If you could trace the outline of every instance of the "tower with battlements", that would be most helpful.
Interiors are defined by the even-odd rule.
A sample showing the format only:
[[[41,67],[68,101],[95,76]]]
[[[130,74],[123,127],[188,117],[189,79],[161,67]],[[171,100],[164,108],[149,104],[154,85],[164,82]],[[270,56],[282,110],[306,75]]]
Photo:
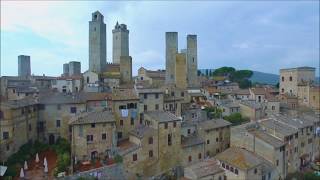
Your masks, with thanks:
[[[124,24],[120,24],[117,22],[114,29],[112,30],[113,36],[113,63],[116,64],[120,64],[120,57],[123,56],[129,56],[129,30],[128,30],[126,25]]]
[[[106,25],[104,22],[104,17],[99,11],[95,11],[97,12],[92,13],[92,19],[89,23],[89,71],[99,73],[103,72],[106,65]]]

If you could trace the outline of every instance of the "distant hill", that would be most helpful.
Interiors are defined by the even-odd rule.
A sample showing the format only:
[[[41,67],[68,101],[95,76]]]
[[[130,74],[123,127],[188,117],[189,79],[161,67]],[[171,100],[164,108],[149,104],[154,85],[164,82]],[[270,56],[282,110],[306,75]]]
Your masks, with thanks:
[[[271,84],[276,85],[279,81],[279,75],[268,73],[261,72],[257,71],[253,71],[253,74],[251,78],[249,79],[253,82],[257,82],[267,84]]]

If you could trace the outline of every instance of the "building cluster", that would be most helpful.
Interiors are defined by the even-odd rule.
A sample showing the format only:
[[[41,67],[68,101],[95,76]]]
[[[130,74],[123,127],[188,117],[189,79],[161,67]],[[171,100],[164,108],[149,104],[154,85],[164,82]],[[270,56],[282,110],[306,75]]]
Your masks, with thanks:
[[[81,162],[95,159],[106,160],[121,155],[126,171],[147,177],[158,176],[173,169],[183,169],[181,176],[191,179],[283,179],[290,173],[295,172],[319,156],[320,130],[319,116],[313,112],[319,110],[319,87],[314,85],[315,68],[305,67],[280,70],[280,93],[276,88],[267,86],[240,89],[237,83],[228,81],[225,77],[211,79],[198,76],[197,35],[187,35],[187,48],[178,51],[178,32],[169,32],[165,33],[166,47],[166,70],[147,70],[141,66],[136,77],[132,77],[132,58],[129,54],[129,31],[125,24],[116,24],[113,30],[112,64],[106,61],[106,25],[102,14],[97,11],[92,14],[92,19],[89,23],[89,69],[81,74],[81,62],[72,61],[63,65],[63,74],[59,77],[37,76],[31,75],[30,56],[18,56],[18,76],[1,76],[0,144],[0,161],[4,161],[24,144],[38,140],[52,145],[60,138],[66,138],[71,144],[72,167]],[[237,113],[249,121],[236,127],[225,118]],[[220,117],[212,117],[212,113],[207,111],[211,108],[221,109]],[[302,106],[313,111],[308,114],[300,111]]]

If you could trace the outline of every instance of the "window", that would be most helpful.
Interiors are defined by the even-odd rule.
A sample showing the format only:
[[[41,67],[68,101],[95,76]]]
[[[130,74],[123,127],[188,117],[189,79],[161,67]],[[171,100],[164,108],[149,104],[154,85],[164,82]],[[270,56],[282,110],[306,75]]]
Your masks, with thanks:
[[[70,107],[70,112],[72,113],[76,113],[77,112],[77,108],[75,107]]]
[[[299,138],[298,137],[298,133],[295,133],[295,139]]]
[[[275,110],[275,106],[272,106],[272,110]]]
[[[148,142],[149,144],[153,144],[153,137],[149,137]]]
[[[271,178],[271,173],[269,171],[268,175],[268,179],[270,180]]]
[[[155,110],[159,110],[159,104],[156,104],[155,106]]]
[[[284,93],[284,88],[283,89],[282,87],[281,92]]]
[[[218,140],[220,139],[216,138],[216,142],[220,141]]]
[[[192,59],[193,61],[194,64],[194,58]]]
[[[175,93],[173,92],[171,92],[171,96],[175,96]]]
[[[149,157],[152,158],[153,156],[153,151],[151,149],[149,152]]]
[[[140,124],[142,124],[144,118],[144,114],[142,113],[140,113]]]
[[[57,110],[61,110],[61,105],[59,103],[57,106]]]
[[[201,159],[202,158],[202,154],[200,152],[198,155],[198,159]]]
[[[284,77],[282,75],[282,82],[284,82]]]
[[[177,124],[176,122],[173,122],[173,127],[175,128]]]
[[[147,111],[147,105],[144,105],[144,111]]]
[[[210,140],[208,138],[207,143],[208,144],[210,144]]]
[[[191,134],[191,129],[188,129],[187,131],[188,135]]]
[[[226,169],[229,170],[229,165],[226,165]]]
[[[308,140],[308,144],[311,144],[312,142],[312,138],[309,138]]]
[[[106,133],[103,133],[102,136],[102,140],[106,140]]]
[[[95,123],[91,123],[91,128],[95,128]]]
[[[181,92],[181,97],[184,97],[184,92]]]
[[[222,167],[225,168],[225,163],[222,163]]]
[[[292,76],[290,76],[289,79],[289,81],[292,81]]]
[[[122,139],[122,132],[119,132],[117,133],[118,139]]]
[[[257,174],[257,169],[255,168],[254,170],[254,174]]]
[[[93,140],[93,135],[87,135],[87,142],[92,142]]]
[[[32,125],[30,123],[28,126],[29,131],[33,130],[32,129]]]
[[[120,120],[120,126],[123,126],[123,120]]]
[[[238,173],[238,169],[234,169],[236,170],[233,172],[236,172],[234,173],[238,175],[239,171]]]
[[[4,140],[9,139],[9,132],[3,132],[3,138]]]
[[[144,99],[147,99],[147,94],[144,94]]]
[[[8,151],[10,150],[10,146],[8,144],[6,147],[7,152]]]
[[[191,162],[192,160],[192,156],[189,156],[188,158],[188,162]]]
[[[60,120],[56,120],[56,127],[60,127],[62,125],[60,123],[62,122]]]
[[[234,171],[233,167],[230,167],[230,171],[233,172],[234,172]]]
[[[219,153],[221,151],[218,149],[216,149],[216,153]]]
[[[137,161],[137,154],[135,154],[137,153],[133,154],[133,161]]]
[[[159,94],[157,92],[155,95],[155,99],[158,99],[159,98]]]
[[[168,146],[171,146],[172,144],[172,135],[170,134],[168,134]]]
[[[164,125],[164,128],[167,129],[168,129],[168,125],[167,121]]]

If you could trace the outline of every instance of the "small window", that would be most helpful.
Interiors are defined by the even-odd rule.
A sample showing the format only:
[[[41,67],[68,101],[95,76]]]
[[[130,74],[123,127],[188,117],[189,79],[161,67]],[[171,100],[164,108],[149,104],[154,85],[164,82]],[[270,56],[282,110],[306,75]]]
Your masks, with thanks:
[[[225,163],[222,163],[222,167],[225,168]]]
[[[95,128],[95,123],[91,123],[91,128]]]
[[[189,156],[188,158],[188,162],[191,162],[192,160],[192,156]]]
[[[191,134],[191,129],[188,129],[187,131],[188,135]]]
[[[120,120],[120,126],[123,126],[123,120]]]
[[[77,112],[77,108],[75,107],[70,107],[70,113],[76,113]]]
[[[164,125],[164,128],[167,129],[168,129],[168,125],[167,121]]]
[[[170,134],[168,134],[168,146],[171,146],[172,144],[172,135]]]
[[[149,157],[152,158],[153,156],[153,151],[151,149],[149,152]]]
[[[175,93],[173,92],[171,92],[171,96],[175,96]]]
[[[201,159],[202,158],[202,154],[200,152],[198,155],[198,159]]]
[[[176,122],[173,122],[173,127],[175,128],[177,124]]]
[[[220,141],[218,140],[220,139],[216,138],[216,142]]]
[[[106,133],[103,133],[102,136],[102,140],[106,140]]]
[[[282,75],[282,82],[284,82],[284,77]]]
[[[292,76],[290,76],[289,79],[289,81],[292,81]]]
[[[159,94],[157,92],[155,95],[156,100],[157,99],[159,98]]]
[[[257,169],[255,168],[254,170],[254,174],[257,174]]]
[[[56,127],[60,127],[61,125],[61,121],[60,120],[56,120]]]
[[[229,170],[229,165],[226,165],[226,169]]]
[[[144,105],[144,111],[147,111],[147,105]]]
[[[148,142],[149,144],[153,144],[153,137],[149,137]]]
[[[159,104],[156,104],[155,106],[155,110],[159,110]]]
[[[122,132],[119,132],[117,133],[118,139],[122,139]]]
[[[230,167],[230,171],[233,172],[234,172],[234,168],[232,167]]]
[[[6,147],[7,152],[8,151],[10,150],[10,146],[8,144]]]
[[[184,97],[184,92],[181,92],[181,97]]]
[[[137,154],[135,154],[137,153],[133,154],[133,161],[137,161]]]
[[[147,94],[144,94],[144,99],[147,99]]]
[[[239,175],[238,174],[238,169],[235,169],[234,173],[235,171],[235,174]]]
[[[3,132],[3,138],[4,140],[9,139],[9,132]]]
[[[207,143],[208,144],[210,144],[210,140],[208,138]]]
[[[93,140],[93,135],[87,135],[87,142],[92,142]]]

